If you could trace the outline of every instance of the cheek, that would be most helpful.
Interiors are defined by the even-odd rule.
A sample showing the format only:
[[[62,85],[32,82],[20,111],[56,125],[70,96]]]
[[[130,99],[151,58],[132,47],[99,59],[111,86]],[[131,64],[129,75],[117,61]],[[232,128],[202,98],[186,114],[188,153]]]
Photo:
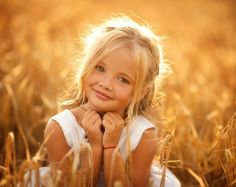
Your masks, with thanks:
[[[119,91],[120,95],[120,99],[124,102],[128,104],[128,102],[129,104],[132,99],[133,95],[133,90],[130,88],[125,90],[124,89],[120,89],[120,93]]]
[[[87,86],[94,84],[96,82],[97,78],[95,75],[92,74],[86,77],[84,82],[86,87]]]

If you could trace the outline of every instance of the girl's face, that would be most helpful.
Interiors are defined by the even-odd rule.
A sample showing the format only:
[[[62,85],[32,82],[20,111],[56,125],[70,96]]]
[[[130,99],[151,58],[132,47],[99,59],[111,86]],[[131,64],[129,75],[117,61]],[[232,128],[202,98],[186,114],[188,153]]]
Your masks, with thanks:
[[[123,116],[126,108],[131,101],[133,95],[135,79],[135,64],[131,55],[129,49],[124,47],[119,49],[112,52],[103,59],[96,64],[91,73],[86,76],[84,81],[85,91],[86,96],[88,101],[89,108],[96,110],[95,111],[103,113],[108,112],[117,112]]]

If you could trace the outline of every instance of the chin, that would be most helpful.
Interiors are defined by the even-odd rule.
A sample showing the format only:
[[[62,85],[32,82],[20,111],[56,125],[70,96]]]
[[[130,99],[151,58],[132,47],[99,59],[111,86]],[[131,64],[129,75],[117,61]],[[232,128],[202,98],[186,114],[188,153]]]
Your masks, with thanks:
[[[106,107],[99,105],[93,105],[95,104],[91,105],[91,109],[97,111],[95,112],[103,113],[111,111],[111,109],[110,109],[107,107]]]
[[[94,110],[98,113],[102,115],[108,112],[110,112],[121,113],[117,110],[114,110],[114,107],[100,107],[102,106],[95,107],[94,105],[93,110]]]

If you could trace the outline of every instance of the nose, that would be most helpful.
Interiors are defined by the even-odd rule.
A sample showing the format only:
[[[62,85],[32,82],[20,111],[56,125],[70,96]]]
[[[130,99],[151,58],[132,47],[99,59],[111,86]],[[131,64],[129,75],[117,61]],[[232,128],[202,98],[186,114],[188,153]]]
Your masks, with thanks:
[[[108,76],[104,76],[100,78],[99,83],[99,87],[104,88],[102,89],[112,90],[112,77]]]

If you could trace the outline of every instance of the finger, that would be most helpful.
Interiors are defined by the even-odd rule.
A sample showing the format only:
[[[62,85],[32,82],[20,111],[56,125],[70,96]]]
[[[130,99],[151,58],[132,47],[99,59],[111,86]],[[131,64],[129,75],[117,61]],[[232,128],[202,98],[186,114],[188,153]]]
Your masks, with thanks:
[[[120,121],[124,121],[124,120],[120,114],[116,112],[112,113],[111,112],[111,116],[117,120]]]
[[[105,128],[109,128],[111,125],[112,127],[112,125],[111,121],[106,118],[104,120],[103,118],[102,124],[103,124]]]
[[[88,111],[84,114],[84,118],[89,118],[95,114],[95,111],[91,110],[86,110]]]
[[[98,116],[99,118],[99,116],[96,112],[92,110],[88,110],[85,114],[83,118],[84,119],[88,120],[88,121],[92,118],[94,117],[92,116]]]
[[[92,114],[88,120],[88,123],[91,123],[89,124],[94,125],[97,120],[101,120],[100,116],[96,113],[93,114],[93,116]]]
[[[97,118],[94,123],[93,125],[98,128],[100,129],[101,123],[101,119],[99,118]]]
[[[102,119],[105,121],[110,124],[107,125],[115,126],[116,124],[116,119],[115,118],[110,115],[112,114],[108,114]]]
[[[90,127],[95,122],[98,117],[99,120],[100,116],[97,114],[96,116],[96,112],[92,111],[88,111],[87,115],[86,113],[87,116],[84,116],[82,120],[82,125],[85,130],[86,130],[87,132]]]
[[[107,118],[108,120],[113,122],[113,124],[115,124],[117,126],[123,126],[124,124],[124,119],[119,115],[121,114],[115,113],[111,113],[111,112],[107,114]]]
[[[116,124],[116,128],[122,129],[124,126],[125,122],[123,118],[121,117],[119,113],[112,113],[113,120],[115,117]]]
[[[116,118],[115,113],[109,112],[107,114],[106,112],[106,117],[110,119],[112,121],[116,120]]]
[[[116,128],[116,124],[114,123],[112,123],[106,119],[105,119],[103,123],[103,125],[105,129],[105,133],[110,133],[114,132],[114,131]]]
[[[89,132],[96,130],[95,129],[99,130],[98,129],[100,130],[101,121],[100,116],[95,113],[91,118],[87,120],[85,124],[86,124],[85,128],[84,128],[87,135]]]
[[[88,111],[89,110],[89,106],[88,108],[87,104],[82,104],[84,105],[80,105],[80,106],[84,111]]]
[[[120,115],[119,113],[111,112],[110,111],[107,115],[107,117],[110,117],[108,118],[114,122],[116,126],[123,126],[124,124],[124,120]]]
[[[106,123],[110,123],[107,125],[112,124],[114,123],[114,120],[109,116],[107,115],[103,117],[103,121],[105,122],[106,120]]]
[[[87,113],[86,111],[82,119],[82,124],[85,128],[87,126],[88,120],[89,118],[90,120],[89,116],[91,115],[91,111],[87,111]]]
[[[121,117],[118,113],[108,112],[106,116],[107,119],[113,123],[116,123],[120,121],[121,120],[123,119]]]

